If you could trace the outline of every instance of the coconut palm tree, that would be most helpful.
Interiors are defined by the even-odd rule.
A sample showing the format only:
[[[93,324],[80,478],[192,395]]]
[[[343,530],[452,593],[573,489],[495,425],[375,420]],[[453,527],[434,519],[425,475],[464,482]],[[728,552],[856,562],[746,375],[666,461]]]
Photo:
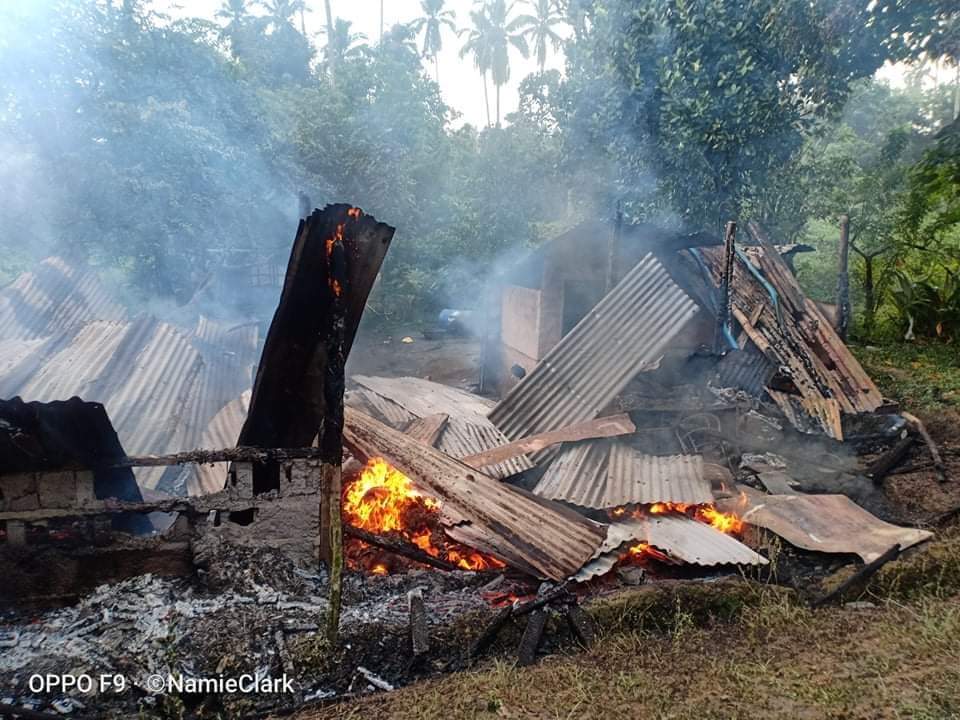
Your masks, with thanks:
[[[304,0],[260,0],[259,4],[266,10],[267,16],[267,20],[276,28],[280,28],[288,25],[294,28],[294,16],[304,9]]]
[[[481,24],[478,28],[478,44],[484,48],[482,52],[489,60],[489,68],[496,91],[496,126],[500,127],[500,89],[510,80],[510,47],[512,46],[525,58],[529,56],[529,50],[523,34],[517,31],[520,25],[517,19],[511,20],[509,16],[513,8],[513,2],[509,6],[505,0],[489,0],[478,18]]]
[[[470,15],[473,27],[462,30],[460,34],[467,34],[467,40],[459,52],[461,59],[471,54],[474,60],[474,64],[481,75],[483,84],[484,100],[488,127],[492,125],[490,110],[487,76],[491,65],[491,54],[488,42],[490,34],[488,30],[489,20],[486,15],[486,7],[479,10],[471,11]]]
[[[541,74],[545,71],[545,67],[548,51],[548,42],[556,52],[563,40],[554,28],[564,23],[563,16],[555,0],[525,0],[525,4],[533,9],[533,14],[525,14],[518,17],[516,21],[523,29],[523,33],[532,43]]]
[[[333,34],[328,36],[324,52],[327,65],[331,67],[338,67],[347,60],[357,56],[363,52],[363,45],[359,42],[367,39],[365,34],[351,32],[352,23],[342,18],[336,18],[333,27]]]
[[[453,10],[444,9],[445,0],[421,0],[421,6],[424,16],[413,21],[411,25],[415,33],[424,32],[422,55],[433,59],[435,70],[435,78],[439,83],[439,69],[438,54],[443,45],[442,31],[445,26],[456,34],[455,14]]]
[[[215,16],[227,20],[227,24],[222,31],[222,36],[229,38],[232,52],[235,58],[239,55],[238,50],[244,30],[246,29],[251,18],[248,5],[249,0],[225,0],[220,8],[215,12]]]

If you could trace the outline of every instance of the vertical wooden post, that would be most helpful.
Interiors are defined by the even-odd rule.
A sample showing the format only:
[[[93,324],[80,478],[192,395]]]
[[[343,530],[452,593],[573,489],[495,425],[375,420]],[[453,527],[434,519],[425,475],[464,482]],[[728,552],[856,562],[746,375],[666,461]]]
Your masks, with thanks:
[[[724,257],[723,274],[721,280],[719,305],[717,313],[717,323],[715,331],[714,346],[715,353],[720,354],[726,344],[725,334],[728,327],[731,314],[732,293],[731,288],[735,256],[735,241],[737,225],[735,221],[729,221],[726,226],[724,242]]]
[[[846,341],[849,329],[851,310],[849,290],[849,275],[848,271],[849,255],[849,215],[840,215],[840,237],[838,253],[838,278],[837,305],[835,321],[835,326],[838,334],[842,340]]]
[[[605,282],[605,292],[609,293],[615,284],[615,274],[616,262],[622,237],[623,215],[620,202],[618,200],[616,210],[614,229],[608,245]]]
[[[326,340],[327,359],[323,389],[325,412],[320,437],[322,486],[325,492],[322,501],[326,507],[329,537],[329,555],[330,591],[327,621],[327,638],[331,645],[337,644],[342,598],[343,549],[341,509],[342,497],[342,440],[344,413],[346,317],[349,293],[346,250],[343,240],[346,224],[338,226],[337,235],[326,243],[328,263],[328,285],[331,295],[331,323]]]

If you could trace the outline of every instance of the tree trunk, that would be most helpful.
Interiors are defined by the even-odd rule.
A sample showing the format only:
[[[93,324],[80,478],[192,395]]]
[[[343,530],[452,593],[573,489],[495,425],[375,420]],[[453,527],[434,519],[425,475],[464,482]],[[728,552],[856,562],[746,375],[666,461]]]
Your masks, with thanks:
[[[500,113],[500,91],[501,87],[499,83],[495,83],[496,89],[496,127],[500,128],[501,124]]]
[[[435,78],[438,86],[440,82],[439,71],[439,64],[438,55],[435,51],[434,55],[435,73]]]
[[[486,113],[487,123],[487,127],[491,127],[491,118],[489,98],[487,76],[486,72],[483,72],[482,74],[484,93],[484,98]]]
[[[846,342],[850,323],[851,309],[849,291],[849,275],[848,271],[849,257],[849,218],[846,214],[840,217],[840,236],[838,256],[838,276],[837,303],[835,322],[835,327],[840,338]]]
[[[325,8],[327,31],[327,46],[329,49],[334,37],[334,21],[331,4],[331,0],[324,0],[325,4]],[[336,74],[335,63],[335,55],[331,54],[328,56],[329,62],[329,71],[331,76],[331,80],[334,80]]]
[[[870,340],[874,329],[876,304],[875,297],[874,266],[874,256],[864,256],[865,267],[864,286],[864,299],[865,303],[864,314],[864,333],[866,342]]]
[[[380,33],[379,38],[381,44],[383,40],[384,30],[384,0],[380,0]]]

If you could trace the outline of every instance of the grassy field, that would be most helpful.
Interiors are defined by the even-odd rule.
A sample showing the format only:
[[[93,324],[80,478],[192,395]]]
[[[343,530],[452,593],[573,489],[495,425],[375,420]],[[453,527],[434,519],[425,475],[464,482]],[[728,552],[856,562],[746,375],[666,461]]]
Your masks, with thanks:
[[[918,410],[936,410],[944,408],[960,408],[960,346],[955,343],[927,342],[897,343],[879,347],[869,346],[853,347],[854,351],[865,368],[887,397],[900,401],[906,407]]]
[[[643,587],[588,606],[603,632],[600,641],[589,651],[568,650],[527,669],[516,669],[509,660],[489,661],[474,670],[423,682],[400,690],[300,714],[298,720],[324,720],[336,718],[519,718],[788,718],[792,720],[828,718],[909,718],[939,720],[960,716],[960,528],[955,527],[883,569],[862,599],[872,604],[810,610],[790,590],[741,580]]]

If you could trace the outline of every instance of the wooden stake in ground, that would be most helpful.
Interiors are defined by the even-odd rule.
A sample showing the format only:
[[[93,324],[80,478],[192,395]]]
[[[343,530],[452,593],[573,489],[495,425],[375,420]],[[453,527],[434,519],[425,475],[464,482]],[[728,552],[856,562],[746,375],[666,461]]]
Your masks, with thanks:
[[[346,250],[343,245],[345,224],[340,224],[332,238],[327,239],[325,248],[328,261],[327,283],[331,296],[331,322],[325,344],[327,352],[326,372],[323,385],[325,413],[319,437],[319,446],[322,452],[323,486],[327,492],[321,501],[327,509],[330,557],[330,593],[327,620],[327,639],[332,645],[337,643],[338,636],[342,594],[343,548],[341,508],[342,502],[342,471],[346,345],[346,300],[350,291],[346,267]]]

